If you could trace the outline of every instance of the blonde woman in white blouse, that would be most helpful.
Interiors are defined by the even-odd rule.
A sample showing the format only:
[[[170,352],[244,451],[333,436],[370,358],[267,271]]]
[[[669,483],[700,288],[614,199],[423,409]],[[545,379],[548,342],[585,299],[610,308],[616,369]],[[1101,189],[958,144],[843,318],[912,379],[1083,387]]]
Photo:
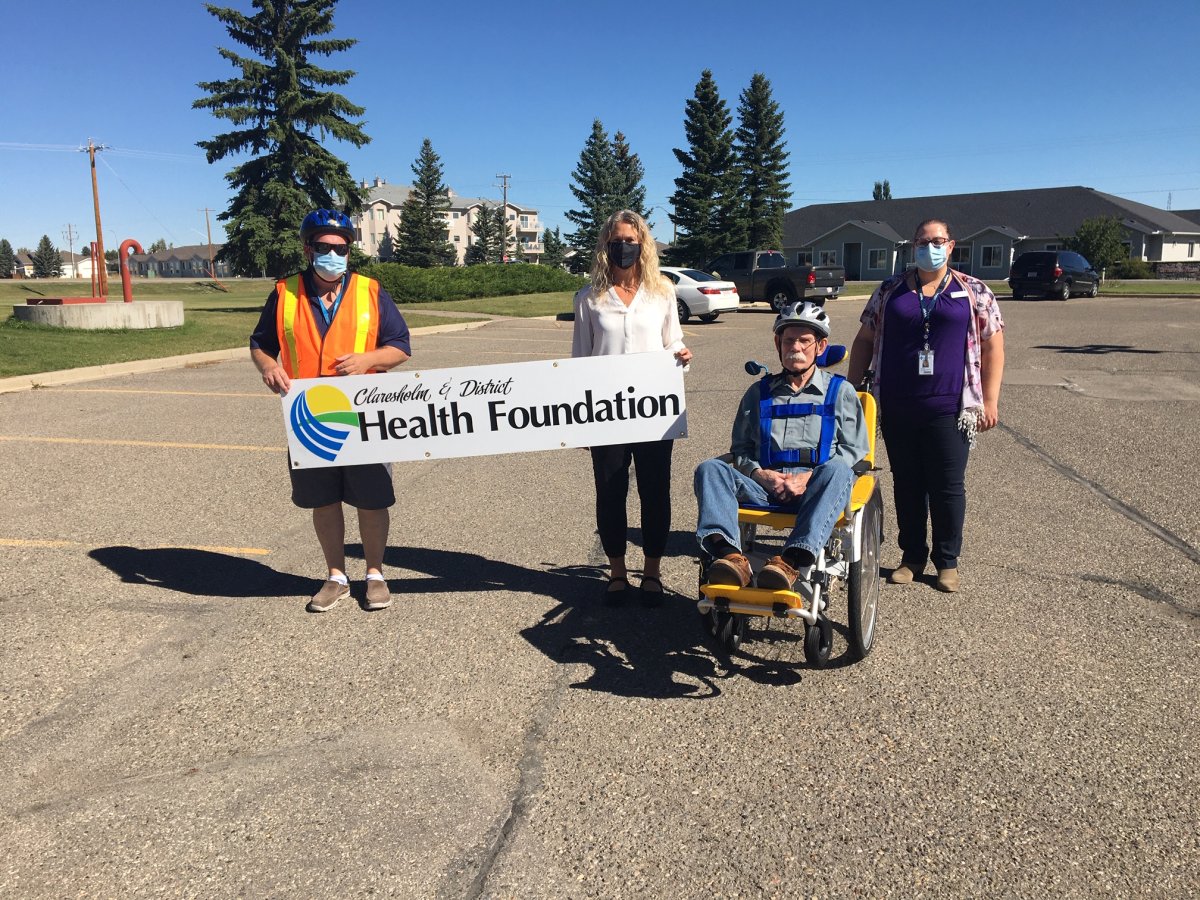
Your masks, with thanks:
[[[590,285],[580,290],[574,297],[573,357],[611,355],[668,350],[685,366],[693,356],[684,345],[671,283],[660,272],[656,246],[645,220],[636,212],[624,209],[612,215],[601,230],[593,258]],[[623,602],[630,593],[626,560],[629,465],[634,464],[641,507],[642,542],[645,559],[640,589],[644,602],[659,602],[663,591],[660,566],[671,524],[670,475],[673,440],[591,448],[596,488],[597,529],[610,564],[610,575],[603,598],[611,604]]]

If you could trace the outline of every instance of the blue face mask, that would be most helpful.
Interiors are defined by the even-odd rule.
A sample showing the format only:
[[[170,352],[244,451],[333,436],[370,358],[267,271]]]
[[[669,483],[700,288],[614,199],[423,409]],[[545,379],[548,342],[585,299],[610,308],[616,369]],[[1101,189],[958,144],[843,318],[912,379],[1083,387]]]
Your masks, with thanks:
[[[340,279],[346,272],[348,259],[344,256],[340,256],[331,251],[325,254],[314,255],[312,264],[318,275],[329,281]]]
[[[916,264],[922,271],[931,272],[940,270],[947,263],[948,249],[948,244],[938,248],[932,244],[917,245],[915,258]]]

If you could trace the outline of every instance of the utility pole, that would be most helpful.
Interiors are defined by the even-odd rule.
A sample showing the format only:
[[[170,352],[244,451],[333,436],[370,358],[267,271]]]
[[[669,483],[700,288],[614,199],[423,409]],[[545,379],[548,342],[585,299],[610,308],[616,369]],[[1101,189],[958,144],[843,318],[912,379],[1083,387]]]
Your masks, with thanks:
[[[210,269],[209,270],[210,279],[216,280],[212,246],[210,220],[209,218],[210,208],[205,208],[201,211],[205,213]]]
[[[76,269],[73,247],[74,240],[77,235],[73,230],[73,225],[68,222],[63,233],[64,239],[68,241],[69,253],[71,261],[72,277],[78,277],[78,273]]]
[[[498,174],[494,177],[501,179],[503,196],[502,206],[501,235],[500,233],[502,262],[508,262],[508,253],[507,198],[508,181],[511,176],[510,174]]]
[[[96,146],[90,137],[86,148],[85,148],[89,155],[93,196],[96,231],[96,238],[97,258],[99,273],[98,290],[99,296],[107,298],[108,292],[107,266],[104,247],[99,203],[95,159],[95,151],[107,149],[105,145]]]

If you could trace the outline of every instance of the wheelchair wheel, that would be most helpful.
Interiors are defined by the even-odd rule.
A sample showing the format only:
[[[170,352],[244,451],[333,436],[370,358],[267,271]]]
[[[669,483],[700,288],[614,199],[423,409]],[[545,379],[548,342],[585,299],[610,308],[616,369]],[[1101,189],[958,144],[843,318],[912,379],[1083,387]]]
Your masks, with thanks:
[[[861,558],[850,566],[847,585],[847,609],[849,624],[851,650],[857,659],[865,658],[871,650],[874,642],[880,586],[878,562],[882,521],[882,503],[880,494],[877,488],[861,512]]]
[[[728,653],[736,652],[744,641],[747,627],[747,617],[741,614],[722,612],[718,621],[716,637],[721,647]]]
[[[824,668],[830,657],[832,646],[832,622],[822,614],[818,619],[816,624],[805,627],[804,647],[805,657],[808,663],[815,668],[820,669]]]

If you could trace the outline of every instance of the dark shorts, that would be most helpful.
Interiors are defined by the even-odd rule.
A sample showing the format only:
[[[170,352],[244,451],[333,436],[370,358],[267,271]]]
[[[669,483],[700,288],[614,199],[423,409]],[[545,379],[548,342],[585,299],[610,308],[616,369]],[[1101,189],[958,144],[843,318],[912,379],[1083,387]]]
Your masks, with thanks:
[[[292,502],[299,508],[312,509],[342,502],[358,509],[374,510],[388,508],[395,504],[395,497],[390,464],[379,463],[353,466],[299,469],[291,468],[289,459],[289,471],[292,487]]]

